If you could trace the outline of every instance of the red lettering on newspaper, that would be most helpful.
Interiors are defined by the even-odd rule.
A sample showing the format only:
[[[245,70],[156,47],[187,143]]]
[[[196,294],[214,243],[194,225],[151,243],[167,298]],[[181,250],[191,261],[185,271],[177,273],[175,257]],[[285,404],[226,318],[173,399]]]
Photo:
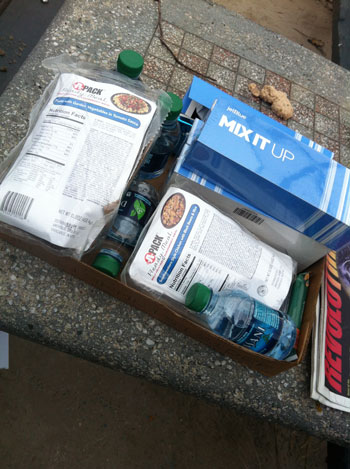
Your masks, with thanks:
[[[341,385],[342,381],[342,347],[340,341],[342,337],[341,315],[342,301],[340,294],[341,288],[336,263],[336,253],[330,253],[327,257],[326,282],[327,292],[327,319],[326,332],[325,355],[325,374],[329,384],[340,394],[342,391]]]

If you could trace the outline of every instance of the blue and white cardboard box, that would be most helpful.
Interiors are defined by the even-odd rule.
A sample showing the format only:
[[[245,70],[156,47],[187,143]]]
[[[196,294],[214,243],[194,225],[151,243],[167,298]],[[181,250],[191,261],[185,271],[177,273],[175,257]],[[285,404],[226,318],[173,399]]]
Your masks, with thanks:
[[[201,176],[193,170],[189,170],[185,167],[184,162],[189,151],[193,143],[198,137],[204,124],[201,120],[196,119],[186,142],[178,159],[171,182],[191,192],[196,194],[215,206],[223,212],[234,219],[252,233],[263,241],[284,253],[288,254],[298,262],[298,270],[302,271],[321,258],[328,252],[328,248],[303,234],[279,222],[262,211],[248,203],[244,203],[237,197]]]
[[[209,83],[202,80],[195,76],[183,99],[183,111],[187,116],[192,117],[194,114],[199,116],[203,121],[207,117],[212,107],[216,100],[228,98],[230,96],[223,91],[217,88]],[[334,154],[328,149],[318,144],[294,130],[293,130],[278,122],[272,121],[275,127],[280,129],[283,132],[299,141],[305,145],[326,156],[333,158]],[[232,97],[230,98],[234,101],[238,101],[239,104],[244,104]]]
[[[349,170],[336,162],[325,153],[318,151],[299,141],[281,125],[247,105],[223,93],[223,97],[217,100],[209,116],[198,137],[192,145],[182,163],[183,169],[195,173],[216,187],[229,193],[244,203],[252,206],[283,224],[299,232],[331,249],[338,249],[350,241],[350,201]]]

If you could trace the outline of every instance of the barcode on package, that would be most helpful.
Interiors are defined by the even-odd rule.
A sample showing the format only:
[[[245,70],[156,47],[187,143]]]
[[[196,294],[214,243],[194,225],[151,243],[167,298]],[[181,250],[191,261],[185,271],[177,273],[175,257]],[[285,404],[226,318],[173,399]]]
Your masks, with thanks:
[[[2,201],[0,207],[0,211],[6,214],[19,218],[23,220],[27,219],[28,215],[34,199],[26,195],[10,191],[8,191]]]
[[[256,215],[256,214],[244,209],[239,208],[237,207],[234,211],[234,213],[247,219],[248,220],[260,225],[264,222],[264,219]]]

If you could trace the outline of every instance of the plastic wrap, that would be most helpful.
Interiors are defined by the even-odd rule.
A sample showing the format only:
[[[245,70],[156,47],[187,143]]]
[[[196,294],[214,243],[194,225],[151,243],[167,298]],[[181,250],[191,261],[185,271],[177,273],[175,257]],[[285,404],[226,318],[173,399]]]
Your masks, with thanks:
[[[95,65],[76,61],[68,56],[45,59],[42,65],[54,71],[56,75],[32,110],[27,135],[12,151],[0,168],[1,179],[0,192],[0,221],[5,223],[4,232],[12,229],[24,237],[34,235],[60,253],[80,258],[93,242],[106,225],[110,223],[118,208],[122,194],[140,162],[145,149],[157,135],[171,105],[171,100],[165,92],[151,90],[142,83],[115,72],[101,69]]]

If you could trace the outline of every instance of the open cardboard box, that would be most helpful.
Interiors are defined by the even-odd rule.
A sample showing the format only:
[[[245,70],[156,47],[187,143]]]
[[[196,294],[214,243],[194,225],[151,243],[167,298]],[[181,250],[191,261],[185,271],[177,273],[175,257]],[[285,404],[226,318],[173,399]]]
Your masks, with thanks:
[[[122,283],[118,280],[114,279],[95,269],[88,264],[72,258],[58,256],[43,243],[29,236],[15,236],[12,229],[2,224],[0,237],[18,248],[23,249],[66,272],[118,299],[146,313],[185,334],[242,364],[267,376],[273,376],[289,369],[299,364],[305,356],[315,317],[316,304],[322,278],[324,266],[324,259],[320,260],[309,268],[310,274],[310,287],[308,292],[298,344],[298,360],[291,362],[279,361],[251,351],[217,335],[201,325],[149,296]],[[165,183],[167,174],[155,181],[153,185],[160,187]]]
[[[246,366],[268,376],[272,376],[298,365],[304,357],[315,317],[316,304],[323,272],[323,260],[319,261],[310,268],[310,286],[306,302],[302,325],[300,331],[298,346],[298,359],[292,362],[279,361],[251,351],[217,335],[197,322],[166,305],[147,295],[122,283],[118,279],[114,279],[93,268],[88,262],[92,260],[90,255],[86,256],[86,262],[76,260],[76,259],[59,255],[45,242],[1,223],[0,232],[0,237],[17,247],[23,249],[66,272],[126,303],[145,312],[172,327]],[[162,177],[154,181],[154,185],[161,189],[167,180],[167,175],[165,172]],[[170,160],[168,168],[173,164]],[[143,157],[148,152],[146,148]]]

